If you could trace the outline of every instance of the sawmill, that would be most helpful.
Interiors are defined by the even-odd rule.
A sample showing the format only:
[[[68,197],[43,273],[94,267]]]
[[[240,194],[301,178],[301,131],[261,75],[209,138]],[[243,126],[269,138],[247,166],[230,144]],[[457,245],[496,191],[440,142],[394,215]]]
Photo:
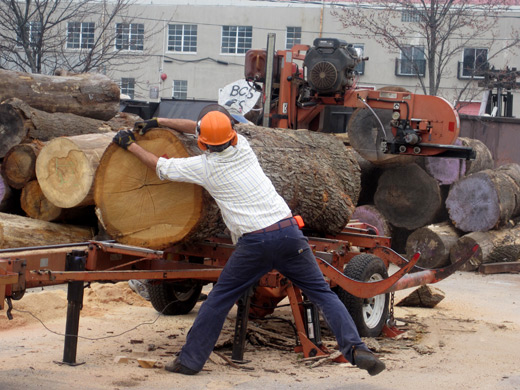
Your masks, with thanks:
[[[304,231],[322,273],[352,315],[361,337],[395,337],[401,333],[394,317],[394,292],[436,283],[460,271],[493,272],[493,266],[515,271],[520,248],[520,230],[513,222],[520,214],[520,165],[512,163],[496,167],[488,147],[478,140],[459,136],[460,117],[451,104],[440,97],[415,94],[394,85],[377,90],[356,86],[354,67],[364,59],[346,42],[335,38],[317,38],[312,45],[296,45],[291,49],[275,51],[268,41],[267,49],[247,52],[244,77],[251,87],[261,93],[260,110],[243,115],[248,123],[238,123],[235,131],[247,138],[264,171],[294,213],[304,220]],[[157,312],[171,316],[188,315],[195,307],[203,290],[216,282],[234,247],[213,199],[202,187],[189,183],[162,181],[142,163],[111,142],[115,132],[145,118],[119,111],[119,88],[106,77],[95,74],[48,76],[0,70],[0,160],[0,312],[13,319],[13,309],[28,289],[64,285],[69,293],[62,363],[75,365],[84,288],[95,282],[109,283],[147,279],[151,304]],[[275,270],[266,274],[238,304],[231,360],[243,361],[248,319],[272,315],[281,301],[288,300],[297,336],[293,350],[308,358],[332,355],[321,339],[319,314],[316,307],[282,275]],[[157,156],[176,159],[202,154],[194,137],[159,127],[136,137],[137,143]],[[446,177],[446,165],[458,169],[452,177]]]

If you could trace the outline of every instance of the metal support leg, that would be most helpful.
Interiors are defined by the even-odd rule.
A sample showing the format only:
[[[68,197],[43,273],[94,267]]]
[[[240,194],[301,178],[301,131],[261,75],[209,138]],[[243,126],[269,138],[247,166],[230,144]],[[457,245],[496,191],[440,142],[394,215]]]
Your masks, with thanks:
[[[237,302],[237,312],[235,328],[235,332],[233,344],[232,355],[231,360],[237,363],[246,363],[249,361],[244,361],[243,359],[247,330],[248,318],[250,306],[251,298],[253,291],[253,287],[249,288]]]
[[[77,365],[76,361],[77,345],[79,329],[79,324],[80,312],[82,308],[84,292],[83,281],[68,282],[68,292],[67,297],[68,303],[66,323],[63,363],[71,365]],[[86,255],[85,251],[73,251],[66,256],[66,271],[85,271]]]

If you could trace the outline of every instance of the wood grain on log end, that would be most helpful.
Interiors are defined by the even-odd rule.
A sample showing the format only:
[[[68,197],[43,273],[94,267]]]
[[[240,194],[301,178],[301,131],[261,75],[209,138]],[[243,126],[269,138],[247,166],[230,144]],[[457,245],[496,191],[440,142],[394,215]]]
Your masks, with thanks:
[[[1,170],[4,178],[10,186],[16,189],[21,189],[30,181],[36,178],[35,166],[37,157],[44,144],[38,141],[30,143],[15,145],[5,155]]]
[[[520,214],[520,166],[516,164],[507,164],[496,169],[487,169],[470,175],[458,181],[451,186],[446,202],[446,206],[451,220],[456,227],[466,232],[481,231],[486,231],[504,226],[509,220]]]
[[[377,190],[374,196],[374,203],[392,225],[411,230],[436,222],[441,212],[443,207],[440,187],[437,181],[416,164],[409,164],[404,166],[387,169],[380,177]]]
[[[105,134],[90,134],[57,138],[51,141],[41,150],[36,163],[36,175],[41,188],[46,198],[58,207],[69,208],[94,204],[93,195],[93,186],[95,173],[101,157],[105,149],[111,143],[113,136],[112,132]]]
[[[20,200],[21,207],[29,217],[45,221],[53,221],[59,218],[63,209],[51,203],[42,192],[37,180],[33,180],[26,184],[22,190]]]
[[[450,264],[450,250],[456,243],[460,236],[460,232],[449,223],[444,221],[444,223],[434,224],[423,227],[416,230],[408,237],[406,244],[406,254],[409,259],[417,252],[421,252],[421,256],[417,264],[418,266],[426,268],[438,268]]]
[[[392,233],[391,225],[388,222],[382,213],[373,205],[367,205],[357,206],[351,218],[366,223],[375,227],[378,231],[378,235],[384,236],[391,237]]]
[[[148,168],[134,156],[112,143],[107,149],[103,156],[96,176],[94,196],[99,215],[108,234],[122,243],[156,249],[163,249],[181,240],[197,227],[204,217],[203,206],[205,201],[210,202],[202,187],[188,183],[160,180],[154,171]],[[191,154],[177,136],[167,130],[153,130],[142,136],[137,136],[138,144],[155,155],[169,158],[174,157],[189,157]]]

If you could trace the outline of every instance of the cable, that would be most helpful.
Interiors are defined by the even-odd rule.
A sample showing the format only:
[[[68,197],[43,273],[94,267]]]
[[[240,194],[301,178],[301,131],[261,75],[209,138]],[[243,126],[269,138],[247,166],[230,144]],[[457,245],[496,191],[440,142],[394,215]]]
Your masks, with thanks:
[[[15,309],[13,308],[12,310],[22,313],[28,314],[34,318],[41,323],[44,328],[49,332],[59,336],[68,337],[66,336],[72,337],[76,337],[82,339],[93,341],[118,337],[130,332],[144,325],[152,325],[162,316],[164,312],[170,305],[179,301],[180,300],[176,300],[171,302],[167,305],[163,309],[152,322],[143,322],[133,327],[118,334],[100,337],[95,338],[77,335],[72,335],[58,332],[54,331],[45,325],[43,321],[31,312],[26,310]]]

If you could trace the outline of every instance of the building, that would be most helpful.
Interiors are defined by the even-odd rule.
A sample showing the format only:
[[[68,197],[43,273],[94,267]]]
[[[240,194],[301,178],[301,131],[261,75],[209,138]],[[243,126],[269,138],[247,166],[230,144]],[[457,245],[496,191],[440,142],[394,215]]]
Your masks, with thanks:
[[[428,85],[429,74],[425,56],[426,42],[418,26],[417,32],[405,37],[410,42],[398,50],[384,48],[377,37],[360,31],[353,23],[342,23],[338,16],[342,9],[353,9],[354,4],[346,1],[222,0],[138,0],[129,8],[128,15],[115,21],[113,49],[124,54],[128,60],[118,65],[99,69],[120,84],[122,93],[134,101],[157,102],[162,99],[217,100],[219,88],[243,77],[245,53],[252,48],[265,48],[268,33],[276,32],[276,49],[284,49],[298,43],[311,44],[318,36],[342,39],[353,45],[359,54],[370,59],[358,66],[358,85],[367,87],[400,86],[416,93],[425,93],[420,81]],[[471,36],[457,35],[452,39],[465,42],[445,66],[437,94],[460,108],[462,112],[478,114],[486,87],[482,84],[486,79],[479,69],[487,69],[488,64],[498,70],[520,66],[520,48],[505,51],[495,56],[496,52],[512,41],[512,29],[516,28],[520,7],[516,6],[496,19],[498,37],[492,39],[492,31],[473,40]],[[72,54],[96,36],[96,21],[87,19],[68,22],[67,46]],[[418,24],[420,14],[397,8],[391,15],[394,21],[408,27]],[[498,99],[501,107],[505,104],[504,113],[508,110],[520,116],[520,90],[513,90],[509,95],[513,97],[513,104]],[[373,3],[358,7],[367,16],[374,13],[389,12]],[[504,89],[495,83],[489,95],[506,93]]]

